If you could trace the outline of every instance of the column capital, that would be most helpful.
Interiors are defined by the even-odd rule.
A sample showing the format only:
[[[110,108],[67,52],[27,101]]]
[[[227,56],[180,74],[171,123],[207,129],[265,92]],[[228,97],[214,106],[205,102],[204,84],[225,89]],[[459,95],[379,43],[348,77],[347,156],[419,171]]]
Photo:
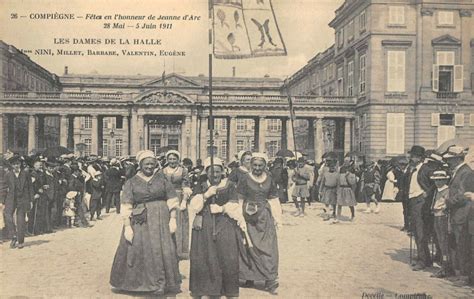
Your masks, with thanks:
[[[98,118],[99,114],[97,113],[92,113],[94,114],[88,114],[93,118]]]

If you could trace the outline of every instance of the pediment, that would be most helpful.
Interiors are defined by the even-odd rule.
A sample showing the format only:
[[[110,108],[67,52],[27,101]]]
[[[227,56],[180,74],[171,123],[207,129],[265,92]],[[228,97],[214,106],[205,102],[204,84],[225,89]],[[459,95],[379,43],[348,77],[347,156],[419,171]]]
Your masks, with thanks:
[[[191,104],[194,102],[190,98],[180,93],[173,91],[152,91],[138,97],[138,100],[135,101],[135,103],[140,104]]]
[[[460,45],[462,41],[448,34],[441,36],[432,40],[432,45],[442,46],[449,45],[447,46]]]
[[[143,86],[148,87],[161,87],[165,86],[170,87],[201,87],[198,83],[183,76],[176,74],[172,74],[166,75],[164,78],[164,84],[163,82],[163,78],[161,77],[159,78],[143,84]]]

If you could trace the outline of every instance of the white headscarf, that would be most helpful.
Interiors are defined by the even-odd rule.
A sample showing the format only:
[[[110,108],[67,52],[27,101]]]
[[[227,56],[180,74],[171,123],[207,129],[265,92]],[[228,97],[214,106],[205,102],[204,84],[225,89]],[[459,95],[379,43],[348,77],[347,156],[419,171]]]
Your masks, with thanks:
[[[257,152],[256,153],[252,153],[252,160],[256,159],[260,159],[264,160],[264,161],[267,165],[268,161],[268,156],[266,154]]]
[[[139,165],[143,159],[148,158],[155,158],[156,160],[156,157],[153,151],[149,150],[141,150],[143,151],[139,151],[136,155],[136,160],[138,161]]]
[[[168,152],[167,150],[165,157],[166,155],[166,159],[168,159],[168,156],[171,155],[176,155],[179,161],[180,159],[181,161],[181,156],[179,152],[176,150],[169,150]]]
[[[211,158],[209,157],[205,159],[203,163],[204,168],[203,172],[206,172],[207,170],[211,165]],[[213,162],[215,166],[220,166],[223,170],[224,168],[224,164],[222,160],[216,157],[215,157]]]

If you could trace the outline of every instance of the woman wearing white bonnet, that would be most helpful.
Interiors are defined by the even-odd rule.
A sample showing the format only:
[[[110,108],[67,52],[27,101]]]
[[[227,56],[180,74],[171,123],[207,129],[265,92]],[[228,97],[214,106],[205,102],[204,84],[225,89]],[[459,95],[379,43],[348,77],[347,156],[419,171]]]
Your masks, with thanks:
[[[239,279],[246,281],[246,285],[249,286],[255,281],[265,281],[265,289],[272,294],[277,294],[278,284],[278,267],[279,261],[278,246],[276,228],[281,225],[282,212],[278,196],[278,190],[276,184],[266,170],[268,158],[264,153],[253,153],[251,161],[251,172],[239,182],[237,189],[238,197],[243,206],[243,212],[246,223],[248,233],[253,243],[253,249],[245,252],[241,252],[239,266]]]
[[[163,173],[157,171],[157,160],[153,152],[148,150],[139,152],[136,156],[140,169],[136,175],[126,181],[123,189],[122,204],[124,226],[118,248],[116,252],[111,272],[110,282],[113,287],[123,291],[138,292],[153,292],[153,296],[161,296],[167,293],[175,294],[180,292],[181,278],[179,272],[175,245],[172,239],[172,235],[176,229],[176,210],[178,203],[176,193],[172,185],[166,178]]]
[[[190,258],[190,288],[192,298],[208,297],[215,298],[223,297],[232,298],[239,296],[239,245],[242,241],[242,236],[238,226],[245,230],[246,225],[242,213],[242,209],[238,202],[235,190],[236,186],[232,181],[224,178],[224,168],[223,163],[219,158],[214,159],[212,168],[210,158],[204,160],[204,169],[208,179],[195,187],[195,195],[190,202],[190,216],[193,220],[193,227]]]
[[[188,201],[192,193],[190,179],[188,175],[188,170],[180,164],[181,156],[179,152],[175,150],[169,150],[166,154],[167,166],[162,170],[164,174],[171,183],[176,191],[179,202],[179,207],[177,210],[177,230],[175,236],[177,251],[179,260],[185,260],[189,259],[189,242],[190,244],[189,218],[187,208]]]

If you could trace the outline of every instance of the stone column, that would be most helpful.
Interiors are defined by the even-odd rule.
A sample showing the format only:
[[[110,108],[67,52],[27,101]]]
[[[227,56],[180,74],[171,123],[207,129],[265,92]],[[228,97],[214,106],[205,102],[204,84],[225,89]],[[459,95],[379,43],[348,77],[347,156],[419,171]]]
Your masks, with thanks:
[[[67,147],[68,145],[68,129],[67,115],[65,114],[60,114],[60,129],[59,127],[60,135],[60,143],[59,141],[60,146]]]
[[[182,158],[190,158],[192,154],[192,150],[191,129],[192,123],[191,116],[189,115],[185,117],[181,127],[181,148],[180,150],[182,154]]]
[[[198,148],[197,133],[198,127],[197,116],[196,114],[192,114],[191,119],[191,126],[190,131],[191,138],[190,147],[191,147],[190,158],[193,162],[195,165],[198,154],[197,152]]]
[[[81,133],[77,134],[76,133],[76,132],[80,132],[82,131],[81,122],[83,118],[83,116],[78,117],[72,118],[72,124],[73,128],[72,128],[73,144],[74,145],[73,148],[75,152],[77,144],[82,143],[84,143],[84,140],[85,136],[82,136]]]
[[[45,137],[44,124],[45,116],[43,115],[37,115],[38,122],[38,126],[37,139],[38,149],[42,151],[45,147]]]
[[[314,139],[314,121],[313,123],[312,119],[307,119],[308,125],[308,130],[307,135],[308,141],[307,148],[310,149],[308,155],[314,157],[315,140]]]
[[[206,159],[208,155],[207,151],[208,143],[208,136],[207,138],[208,132],[208,117],[201,117],[200,124],[200,152],[199,156],[202,160]]]
[[[129,136],[129,127],[128,114],[122,116],[122,126],[123,130],[122,139],[122,150],[125,156],[126,155],[130,155],[129,144],[130,137]]]
[[[237,124],[236,117],[232,115],[229,119],[228,128],[229,132],[228,139],[228,145],[229,153],[228,162],[230,162],[234,161],[234,158],[237,153]]]
[[[138,149],[141,150],[145,149],[145,140],[146,136],[144,136],[144,116],[142,115],[138,115],[137,118],[137,133],[139,146]]]
[[[344,135],[344,152],[345,154],[351,151],[351,120],[350,118],[346,118],[345,120]]]
[[[281,148],[284,149],[288,149],[287,138],[287,123],[286,118],[282,118],[280,119],[282,128],[281,131]]]
[[[286,121],[287,139],[287,149],[291,151],[295,151],[294,134],[292,121],[289,117]]]
[[[7,117],[7,139],[8,137],[7,149],[14,149],[15,147],[15,133],[14,135],[15,129],[15,115],[11,114],[8,114]]]
[[[258,151],[264,153],[262,152],[266,152],[265,144],[266,142],[266,132],[267,128],[266,123],[266,118],[264,117],[259,117],[258,120],[259,121],[258,126]]]
[[[91,115],[92,122],[91,131],[91,154],[94,155],[98,155],[99,143],[98,145],[99,140],[98,131],[98,115]]]
[[[35,141],[35,131],[36,127],[35,120],[35,115],[33,114],[29,114],[28,117],[28,149],[27,147],[28,153],[26,154],[30,154],[31,152],[35,147],[36,146]]]
[[[138,128],[137,124],[138,122],[138,116],[135,110],[134,112],[133,110],[130,123],[130,133],[129,137],[130,149],[130,154],[132,155],[136,155],[136,154],[139,150],[140,147],[139,144],[140,141],[138,133]]]
[[[70,115],[67,118],[67,126],[68,124],[67,132],[68,130],[67,139],[67,148],[73,150],[74,152],[75,146],[74,131],[74,127],[75,117]]]
[[[148,123],[149,122],[145,121],[145,117],[143,115],[142,119],[143,125],[142,123],[143,131],[143,146],[142,150],[149,149],[149,128]],[[139,118],[140,120],[140,117]]]
[[[315,156],[315,160],[317,163],[321,163],[324,149],[323,128],[322,118],[317,118],[313,120],[314,130],[314,138]]]
[[[0,153],[4,153],[4,135],[3,120],[3,114],[0,114]]]

